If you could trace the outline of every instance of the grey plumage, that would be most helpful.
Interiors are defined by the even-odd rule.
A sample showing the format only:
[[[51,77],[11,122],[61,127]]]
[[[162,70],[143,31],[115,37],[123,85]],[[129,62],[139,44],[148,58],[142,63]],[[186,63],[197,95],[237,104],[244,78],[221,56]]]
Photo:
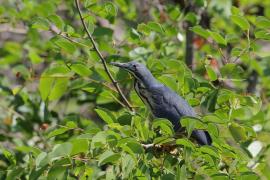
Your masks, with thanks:
[[[130,72],[135,78],[134,83],[134,87],[136,92],[142,99],[145,104],[148,105],[151,111],[155,117],[160,118],[165,118],[169,120],[174,126],[175,133],[181,130],[181,126],[179,120],[184,116],[191,116],[195,117],[196,114],[191,106],[180,96],[175,92],[163,84],[157,81],[148,69],[142,64],[136,61],[132,61],[127,63],[110,63],[113,65],[124,69]],[[191,136],[196,139],[199,144],[204,145],[210,145],[212,142],[211,138],[208,132],[203,130],[194,130]]]

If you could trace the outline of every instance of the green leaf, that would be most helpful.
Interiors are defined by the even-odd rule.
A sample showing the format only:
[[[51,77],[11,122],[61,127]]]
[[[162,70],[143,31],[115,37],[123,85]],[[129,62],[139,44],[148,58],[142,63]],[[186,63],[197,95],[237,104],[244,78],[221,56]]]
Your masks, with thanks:
[[[89,147],[89,141],[85,139],[74,139],[72,142],[72,150],[71,155],[79,154],[80,153],[85,153],[85,155],[88,151]]]
[[[45,152],[41,152],[43,153],[40,153],[37,157],[35,161],[37,167],[42,167],[48,164],[49,160],[48,158],[48,154]]]
[[[68,53],[74,53],[76,51],[76,47],[73,43],[66,39],[62,38],[59,38],[54,41],[54,42],[57,46],[61,48]]]
[[[126,143],[126,147],[127,146],[136,154],[141,154],[145,151],[144,150],[141,145],[141,144],[135,141],[130,141]]]
[[[224,119],[222,119],[217,116],[214,114],[209,114],[205,115],[202,119],[204,120],[202,121],[209,122],[220,123],[220,124],[228,122]]]
[[[263,16],[259,16],[257,17],[256,18],[256,24],[255,22],[256,27],[265,29],[269,29],[270,27],[270,20],[267,18]]]
[[[82,134],[78,136],[77,135],[77,139],[84,139],[91,140],[93,138],[93,134],[89,133],[84,133],[86,134]]]
[[[95,109],[96,112],[102,120],[103,120],[108,124],[114,123],[115,121],[115,119],[113,115],[107,111],[106,111],[102,109]]]
[[[102,131],[98,132],[92,139],[91,146],[92,149],[100,147],[103,147],[106,143],[106,137],[108,136],[106,132]]]
[[[213,89],[213,90],[209,92],[202,104],[204,106],[208,109],[209,112],[214,112],[215,110],[216,105],[217,101],[218,95],[219,90],[217,89]]]
[[[40,17],[38,17],[34,19],[31,27],[34,28],[44,30],[49,30],[49,25],[50,27],[49,21],[47,19]]]
[[[10,152],[7,150],[3,149],[2,152],[5,157],[10,163],[15,165],[16,163],[16,159],[14,155]]]
[[[102,27],[98,27],[94,29],[93,36],[98,37],[107,36],[111,37],[113,34],[113,30],[109,28]]]
[[[118,121],[120,125],[130,125],[131,123],[132,117],[133,116],[129,114],[125,114],[121,116],[116,120]]]
[[[67,171],[68,169],[66,167],[62,166],[52,166],[49,171],[47,177],[47,179],[49,179],[57,180],[64,179],[62,180],[66,179],[67,175]]]
[[[177,168],[176,179],[181,180],[186,180],[187,178],[187,168],[185,164],[183,164],[180,168],[180,165],[177,166]]]
[[[130,37],[134,40],[139,40],[141,36],[141,35],[136,29],[132,28],[131,27],[130,33],[129,31]]]
[[[210,132],[208,133],[216,137],[220,136],[219,135],[219,131],[217,125],[213,123],[209,123],[207,127],[207,131]]]
[[[219,34],[216,32],[207,31],[211,34],[210,35],[214,40],[215,41],[219,44],[223,45],[227,45],[227,42],[224,37],[223,37]]]
[[[151,31],[151,30],[146,24],[142,23],[137,26],[137,31],[142,33],[146,35],[149,35]]]
[[[206,40],[210,35],[210,33],[206,30],[201,27],[202,26],[197,25],[197,26],[192,27],[192,31],[197,34],[205,38]]]
[[[155,138],[153,142],[154,144],[158,144],[163,145],[161,144],[166,144],[174,142],[175,139],[170,137],[162,136],[160,137]]]
[[[229,176],[227,174],[223,173],[217,173],[219,174],[215,174],[211,175],[211,179],[214,180],[230,180]]]
[[[68,121],[66,124],[67,127],[71,129],[73,129],[78,127],[76,123],[75,122],[71,120],[72,121]]]
[[[54,15],[50,15],[48,18],[53,24],[61,30],[65,29],[64,28],[64,24],[65,25],[61,17],[57,15],[53,14]]]
[[[204,67],[206,68],[207,73],[210,80],[210,81],[214,81],[217,80],[218,77],[214,70],[213,71],[212,67],[208,66]]]
[[[117,7],[111,2],[106,2],[104,6],[105,6],[105,9],[107,13],[108,14],[112,16],[116,16],[117,14]]]
[[[232,15],[231,18],[232,21],[236,24],[243,30],[248,30],[250,26],[249,22],[247,21],[245,17],[237,15]]]
[[[55,145],[52,151],[48,155],[48,157],[51,162],[55,160],[63,157],[68,156],[71,154],[73,145],[69,142],[65,142],[65,143]]]
[[[239,65],[232,63],[228,63],[221,68],[220,69],[221,74],[223,78],[236,78],[241,77],[241,74],[245,72],[244,71]]]
[[[161,119],[156,119],[153,121],[153,125],[152,125],[154,129],[158,127],[160,128],[160,130],[166,134],[172,135],[173,133],[173,127],[172,123],[168,120],[167,119],[163,119],[159,118]]]
[[[87,67],[88,66],[80,63],[75,63],[77,64],[72,64],[71,67],[72,71],[73,71],[80,75],[81,76],[86,77],[84,76],[89,76],[91,73],[90,69]]]
[[[154,22],[148,22],[147,25],[148,26],[150,30],[160,33],[164,33],[165,32],[161,25],[161,24]]]
[[[107,163],[115,163],[121,156],[119,153],[115,153],[109,150],[106,151],[102,154],[100,155],[98,159],[99,159],[98,165],[100,166]]]
[[[193,107],[198,106],[200,104],[200,100],[196,98],[190,98],[189,100],[188,98],[188,103]]]
[[[181,139],[177,139],[176,142],[177,145],[182,145],[182,146],[190,148],[194,150],[195,149],[195,145],[189,140],[185,138]]]
[[[183,116],[180,120],[181,125],[184,127],[186,127],[187,133],[188,133],[188,137],[190,137],[191,134],[194,129],[205,129],[206,127],[206,125],[202,123],[200,119],[194,117],[190,117],[186,116],[184,118]]]
[[[23,145],[21,146],[17,146],[16,149],[17,150],[24,153],[32,153],[34,157],[36,157],[42,152],[38,147]]]
[[[172,7],[170,11],[169,9],[169,14],[170,18],[176,21],[180,16],[181,15],[180,8],[176,7],[173,7],[173,9]]]
[[[56,129],[50,132],[47,136],[47,138],[50,138],[55,136],[60,135],[64,133],[69,130],[71,129],[66,127],[62,127],[58,129]]]
[[[244,180],[257,180],[261,179],[256,173],[252,172],[243,172],[243,174],[242,172],[239,178],[239,179]]]
[[[220,155],[218,154],[216,148],[214,151],[214,148],[207,146],[203,146],[198,149],[203,153],[206,153],[214,157],[219,158],[220,158]]]
[[[128,154],[124,154],[121,159],[122,159],[122,166],[123,168],[122,172],[123,176],[122,174],[122,179],[130,179],[128,178],[131,173],[132,173],[132,171],[136,166],[136,164],[133,158]]]
[[[90,33],[91,34],[94,32],[95,28],[95,21],[93,17],[91,16],[87,16],[85,19],[85,21],[87,25],[88,30]]]
[[[42,100],[45,101],[48,99],[49,101],[56,100],[62,96],[65,92],[66,91],[69,80],[69,76],[68,74],[69,70],[67,67],[63,66],[57,66],[52,68],[51,68],[42,73],[40,80],[39,86],[39,90],[41,95]]]
[[[99,95],[97,98],[96,103],[99,105],[101,105],[115,102],[115,98],[116,98],[111,92],[111,91],[104,89]],[[111,114],[110,111],[107,111],[104,109],[107,113]]]
[[[192,12],[188,12],[186,16],[185,15],[185,20],[186,20],[194,25],[196,24],[197,20],[197,15],[196,14]]]
[[[255,37],[258,39],[270,40],[270,32],[266,31],[268,30],[263,29],[261,30],[259,30],[255,31]]]
[[[7,171],[7,173],[5,179],[6,180],[22,179],[20,177],[23,172],[24,174],[24,168],[23,168],[19,166],[13,167],[11,165],[11,169]]]
[[[231,10],[232,15],[237,15],[241,14],[241,10],[235,6],[233,6],[232,5]]]
[[[248,138],[246,134],[245,128],[236,123],[233,123],[229,124],[229,130],[231,133],[236,142],[243,142],[247,140],[248,140]]]
[[[33,64],[37,64],[42,62],[43,60],[38,54],[37,52],[32,49],[30,49],[29,52],[28,57],[29,55],[29,58]]]

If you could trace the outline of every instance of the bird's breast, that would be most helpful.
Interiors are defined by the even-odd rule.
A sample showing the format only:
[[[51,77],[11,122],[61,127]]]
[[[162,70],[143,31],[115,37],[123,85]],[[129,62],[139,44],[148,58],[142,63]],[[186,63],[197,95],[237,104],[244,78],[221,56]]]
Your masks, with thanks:
[[[136,92],[141,99],[144,103],[145,104],[149,107],[152,112],[153,112],[154,109],[152,99],[150,94],[148,90],[137,80],[136,80],[134,84],[134,88]]]
[[[136,92],[141,99],[148,107],[151,111],[154,116],[158,117],[156,112],[158,112],[160,108],[160,105],[162,101],[162,97],[158,97],[158,95],[152,94],[154,93],[150,90],[144,87],[143,84],[142,84],[136,80],[134,84],[134,88]]]

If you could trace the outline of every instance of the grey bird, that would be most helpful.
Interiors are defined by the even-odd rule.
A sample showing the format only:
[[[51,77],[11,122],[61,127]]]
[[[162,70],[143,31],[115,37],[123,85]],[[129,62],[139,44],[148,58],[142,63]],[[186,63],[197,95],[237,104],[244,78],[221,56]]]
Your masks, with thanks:
[[[184,116],[191,116],[195,118],[196,114],[191,106],[180,96],[175,92],[163,84],[156,80],[149,70],[148,70],[146,66],[136,61],[133,61],[125,63],[114,62],[110,63],[110,64],[118,67],[128,71],[134,78],[134,86],[135,90],[138,95],[142,100],[150,109],[155,118],[165,118],[169,120],[173,124],[175,132],[183,131],[179,120]],[[211,145],[212,141],[210,136],[208,132],[203,130],[193,130],[191,137],[195,139],[200,145]]]

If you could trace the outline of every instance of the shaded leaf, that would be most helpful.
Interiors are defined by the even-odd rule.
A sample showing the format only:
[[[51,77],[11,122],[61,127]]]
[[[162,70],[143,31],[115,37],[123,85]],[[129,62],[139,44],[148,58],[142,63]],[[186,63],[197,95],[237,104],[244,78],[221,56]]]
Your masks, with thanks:
[[[229,129],[232,135],[236,142],[243,142],[247,140],[248,138],[246,134],[245,128],[235,123],[232,123],[229,125]]]
[[[99,156],[99,160],[98,165],[100,166],[107,163],[113,163],[117,161],[122,156],[118,153],[115,153],[109,150],[106,151]]]

